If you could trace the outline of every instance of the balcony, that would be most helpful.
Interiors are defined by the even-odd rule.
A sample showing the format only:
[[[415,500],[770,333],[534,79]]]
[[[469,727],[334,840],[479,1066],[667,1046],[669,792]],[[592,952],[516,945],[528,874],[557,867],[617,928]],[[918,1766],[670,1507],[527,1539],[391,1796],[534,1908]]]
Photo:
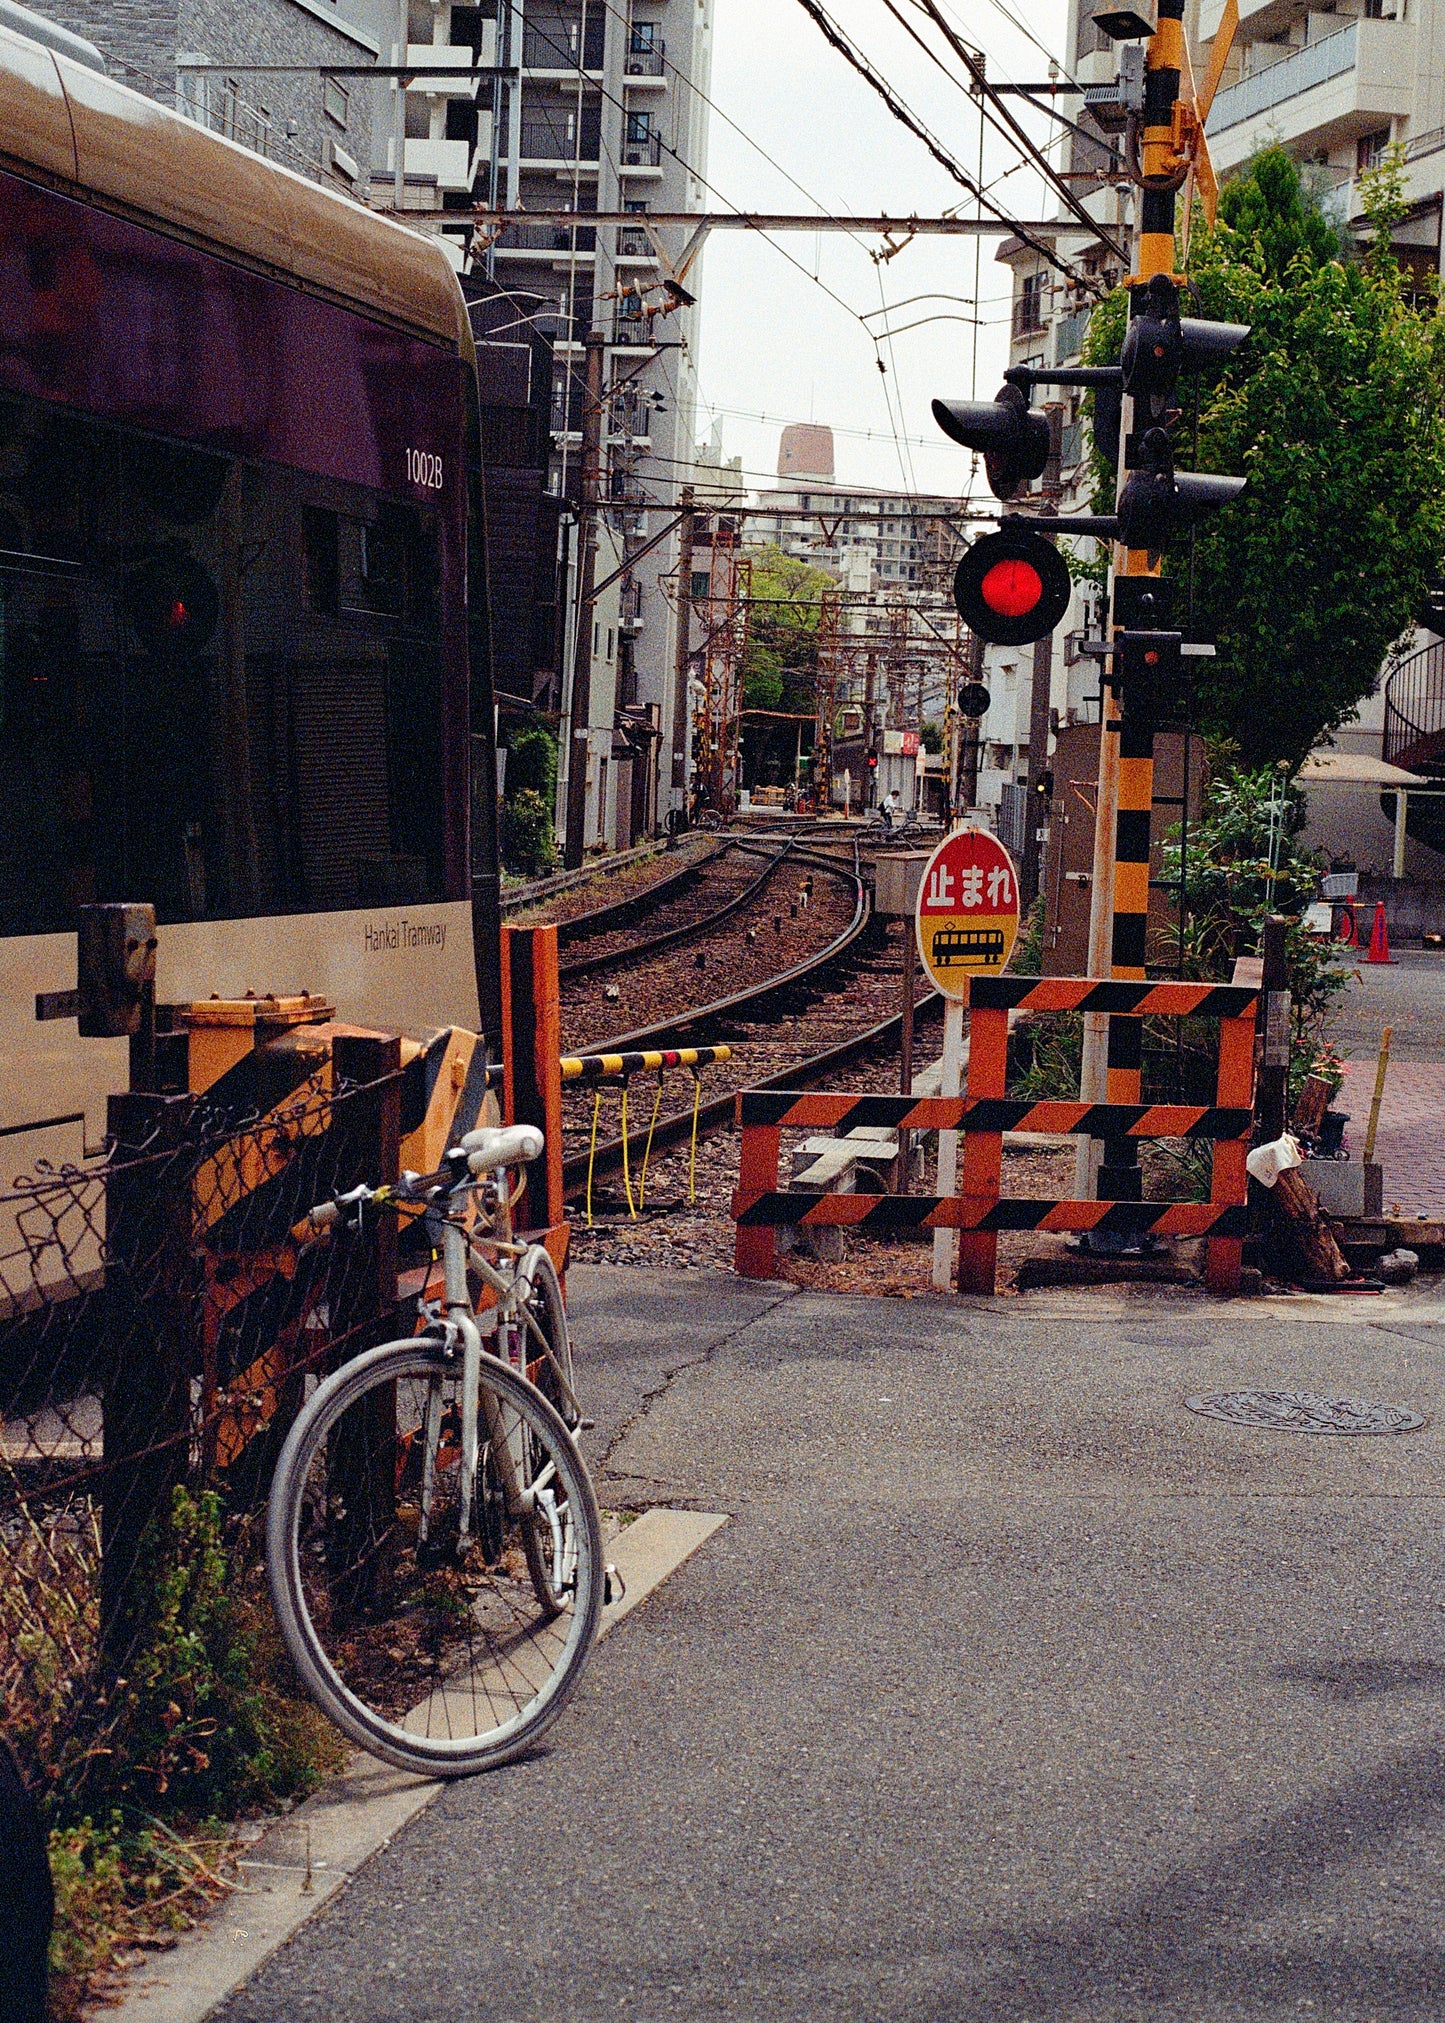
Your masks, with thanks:
[[[661,156],[661,134],[654,132],[647,132],[627,138],[623,142],[620,166],[621,172],[655,169],[660,168]]]
[[[651,332],[653,319],[642,311],[641,305],[629,299],[619,304],[614,317],[612,343],[619,348],[652,350],[654,341]]]
[[[433,182],[440,192],[465,192],[471,189],[477,166],[489,157],[489,138],[475,149],[465,140],[408,139],[405,143],[403,161],[407,179]],[[387,145],[387,174],[395,174],[395,139],[389,137]]]
[[[525,70],[576,75],[579,65],[587,72],[600,73],[604,66],[606,17],[602,10],[589,14],[585,44],[581,37],[578,22],[529,23],[524,27],[522,63]]]
[[[600,152],[600,110],[590,116],[585,113],[579,127],[575,114],[560,113],[553,117],[535,117],[523,120],[520,139],[520,156],[522,164],[584,163],[596,166]]]
[[[597,227],[580,223],[574,226],[550,223],[508,224],[496,248],[499,253],[521,253],[531,255],[550,252],[568,258],[574,253],[590,256],[595,252]]]
[[[665,43],[655,42],[651,44],[641,44],[630,47],[624,55],[624,73],[628,80],[665,80]]]
[[[618,228],[617,241],[617,259],[640,259],[656,263],[657,257],[655,250],[645,230],[639,227],[626,226]]]
[[[1413,93],[1413,25],[1395,21],[1361,19],[1243,78],[1217,95],[1207,125],[1216,167],[1223,170],[1250,156],[1265,140],[1289,146],[1326,145],[1355,138],[1388,126],[1393,117],[1409,115]]]
[[[1062,366],[1080,356],[1089,322],[1089,310],[1081,309],[1060,317],[1055,326],[1055,366]]]
[[[420,77],[407,83],[406,90],[413,95],[476,98],[480,79],[464,74],[474,68],[474,55],[470,46],[408,43],[406,55],[407,63],[434,70],[439,65],[462,73],[454,78],[433,75]],[[476,62],[484,67],[495,63],[496,22],[483,23],[483,44]]]
[[[1044,301],[1041,294],[1034,292],[1026,292],[1013,304],[1012,319],[1012,337],[1016,341],[1044,333],[1045,325]]]

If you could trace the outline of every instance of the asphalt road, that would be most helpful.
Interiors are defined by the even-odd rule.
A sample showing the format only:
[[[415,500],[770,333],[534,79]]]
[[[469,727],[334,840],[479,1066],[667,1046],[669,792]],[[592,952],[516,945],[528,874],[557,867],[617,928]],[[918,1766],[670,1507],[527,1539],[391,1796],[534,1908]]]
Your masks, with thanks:
[[[1347,1054],[1374,1058],[1384,1025],[1393,1025],[1392,1059],[1445,1060],[1445,951],[1397,950],[1394,964],[1373,966],[1365,962],[1365,950],[1361,950],[1357,976],[1342,995],[1329,1025],[1329,1034]]]
[[[1445,1545],[1439,1523],[1445,1441],[1445,1303],[1289,1318],[1183,1295],[1036,1295],[983,1308],[836,1298],[741,1287],[717,1274],[577,1270],[571,1284],[612,1502],[674,1502],[730,1512],[733,1520],[601,1646],[579,1696],[535,1759],[447,1791],[219,2013],[232,2023],[344,2017],[354,2023],[589,2023],[614,2016],[651,2023],[942,2023],[1423,2019],[1445,2014]],[[1188,1412],[1185,1395],[1252,1384],[1382,1397],[1431,1414],[1423,1432],[1352,1441],[1247,1431]]]

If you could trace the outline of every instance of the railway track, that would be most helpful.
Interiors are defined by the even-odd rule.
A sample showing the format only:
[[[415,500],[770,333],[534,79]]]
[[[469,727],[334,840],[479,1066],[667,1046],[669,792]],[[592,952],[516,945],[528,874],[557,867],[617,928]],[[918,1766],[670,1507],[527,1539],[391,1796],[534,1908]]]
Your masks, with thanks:
[[[788,840],[782,845],[737,845],[726,887],[693,894],[682,922],[670,907],[662,924],[605,951],[592,951],[562,973],[561,1026],[567,1053],[629,1050],[695,1030],[699,1023],[757,998],[766,998],[815,970],[825,975],[866,922],[866,901],[859,902],[864,883],[851,852],[849,863]],[[724,977],[730,986],[727,996],[706,997],[706,984],[713,977]],[[736,980],[745,973],[757,979],[739,990]],[[618,1035],[619,1020],[629,1029]]]
[[[869,891],[853,849],[854,869],[846,872],[836,859],[798,847],[790,859],[846,876],[854,894],[851,918],[825,947],[779,973],[662,1021],[613,1037],[588,1051],[632,1052],[678,1045],[729,1045],[733,1056],[728,1065],[708,1071],[709,1094],[699,1105],[696,1122],[701,1135],[731,1123],[737,1090],[745,1086],[810,1086],[867,1055],[897,1047],[901,1026],[896,953],[876,938]],[[623,1138],[613,1134],[590,1151],[591,1113],[577,1105],[568,1121],[564,1138],[564,1187],[570,1199],[585,1192],[590,1167],[594,1178],[622,1169]],[[654,1151],[686,1139],[695,1127],[692,1103],[659,1119],[650,1132]],[[628,1158],[640,1160],[649,1135],[645,1103],[642,1122],[627,1131]],[[927,1021],[942,1005],[932,992],[915,1006],[915,1020]]]
[[[764,889],[795,846],[790,840],[772,854],[759,872],[710,911],[695,913],[687,905],[680,909],[686,916],[620,946],[596,949],[561,963],[558,972],[563,983],[646,958],[710,932],[747,904]],[[727,854],[726,848],[675,879],[661,882],[647,896],[670,915],[678,910],[676,887],[690,893],[708,867]],[[639,900],[600,910],[604,916],[626,911],[635,916]],[[626,922],[593,927],[592,934],[607,938]]]

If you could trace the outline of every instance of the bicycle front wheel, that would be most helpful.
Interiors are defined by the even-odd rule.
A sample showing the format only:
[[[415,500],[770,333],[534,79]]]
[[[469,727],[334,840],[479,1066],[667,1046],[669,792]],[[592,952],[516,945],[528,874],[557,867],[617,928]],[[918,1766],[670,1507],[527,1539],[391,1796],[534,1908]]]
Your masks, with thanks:
[[[560,1415],[525,1378],[489,1357],[482,1357],[476,1483],[463,1534],[462,1359],[423,1339],[387,1344],[349,1363],[320,1386],[294,1424],[278,1463],[268,1509],[268,1575],[281,1632],[308,1690],[335,1725],[361,1748],[403,1769],[434,1777],[468,1775],[506,1762],[529,1748],[562,1710],[576,1685],[601,1618],[605,1580],[600,1516],[584,1464]],[[540,1509],[557,1544],[557,1572],[544,1606],[534,1590],[529,1547]]]

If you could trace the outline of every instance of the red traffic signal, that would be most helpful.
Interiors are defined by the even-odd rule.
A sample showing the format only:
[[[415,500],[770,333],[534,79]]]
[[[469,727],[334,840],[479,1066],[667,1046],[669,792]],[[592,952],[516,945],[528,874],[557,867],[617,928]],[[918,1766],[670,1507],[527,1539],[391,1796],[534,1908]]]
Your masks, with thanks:
[[[1021,645],[1040,639],[1053,630],[1068,609],[1073,586],[1066,565],[1052,542],[1030,528],[1010,527],[978,539],[961,558],[954,579],[954,606],[971,630],[986,641],[1001,645]]]
[[[125,583],[125,606],[133,630],[144,649],[160,658],[176,658],[199,652],[209,641],[219,620],[220,602],[216,584],[203,565],[179,546],[166,548],[127,576]]]
[[[996,498],[1011,500],[1026,482],[1042,475],[1048,460],[1050,441],[1048,417],[1040,410],[1032,408],[1022,390],[1007,383],[993,402],[932,401],[933,418],[953,440],[983,454],[989,485]]]

